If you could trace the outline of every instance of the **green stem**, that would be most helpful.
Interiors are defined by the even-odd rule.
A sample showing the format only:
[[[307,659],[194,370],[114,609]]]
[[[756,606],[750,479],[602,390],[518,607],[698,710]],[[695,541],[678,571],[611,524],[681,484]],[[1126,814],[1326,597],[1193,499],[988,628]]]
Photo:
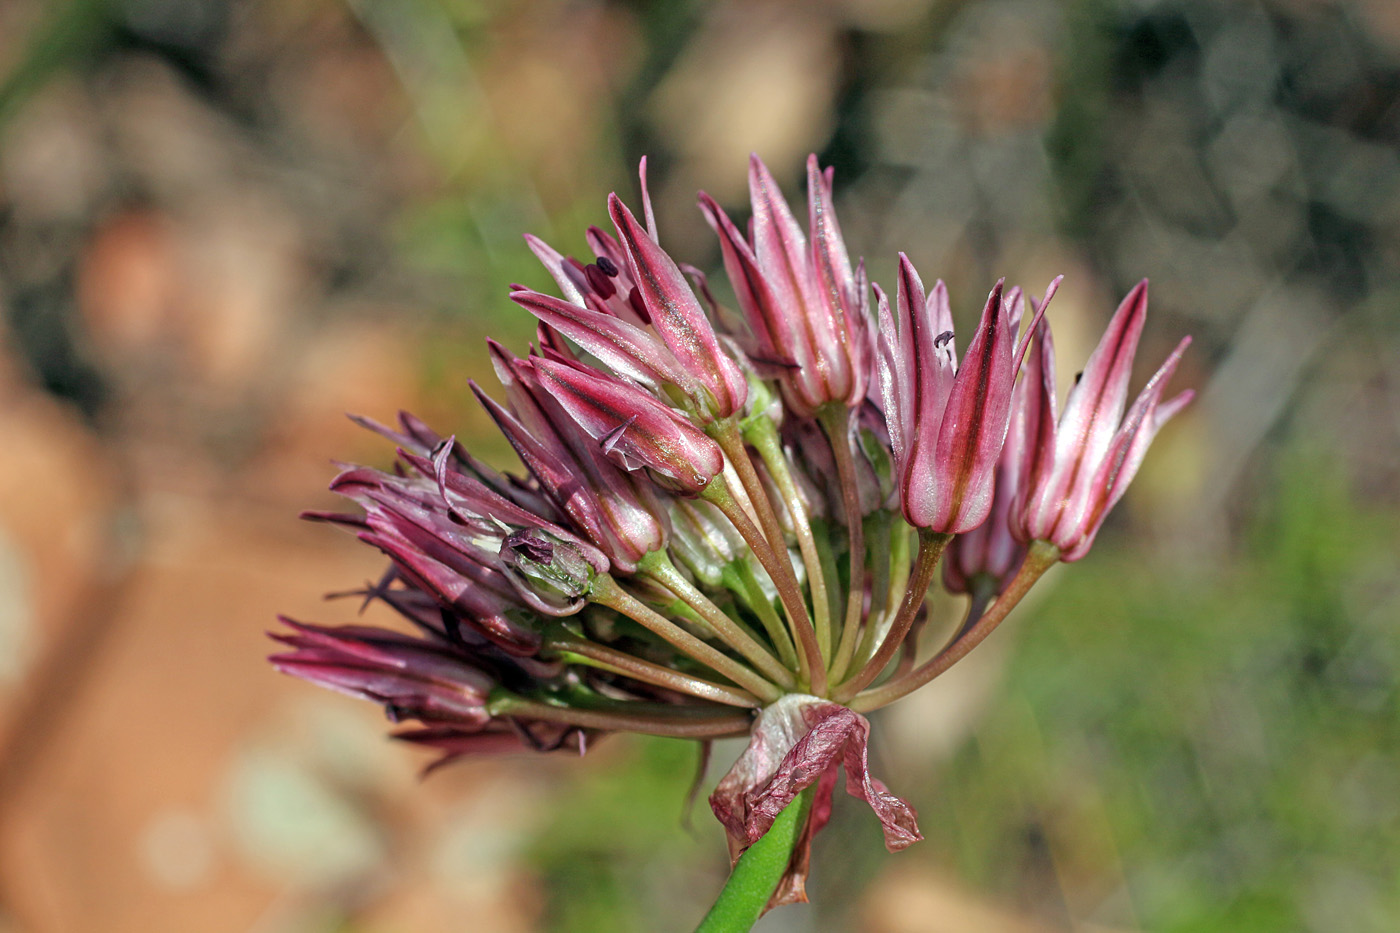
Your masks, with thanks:
[[[756,672],[682,629],[644,604],[621,586],[609,574],[602,574],[595,578],[589,594],[590,601],[614,610],[631,619],[654,633],[686,655],[717,672],[766,702],[771,702],[782,695],[783,691]]]
[[[649,552],[637,564],[639,571],[670,591],[698,614],[725,643],[742,655],[764,676],[775,683],[789,689],[795,686],[791,673],[769,652],[682,575],[672,564],[664,551]]]
[[[625,731],[657,736],[696,739],[704,739],[744,735],[750,728],[752,720],[748,714],[724,711],[716,713],[702,708],[664,704],[620,703],[609,708],[584,708],[550,703],[504,694],[490,698],[488,708],[493,716],[512,716],[611,731]],[[632,712],[632,706],[643,711]]]
[[[828,687],[825,668],[803,595],[785,551],[781,559],[769,544],[763,533],[752,521],[728,488],[722,475],[713,478],[700,496],[719,508],[749,545],[754,554],[776,587],[799,646],[799,678],[810,686],[812,695],[824,696]]]
[[[746,557],[736,561],[732,565],[738,582],[743,588],[742,598],[759,619],[775,646],[783,663],[791,670],[796,670],[798,666],[797,654],[789,632],[779,616],[756,574],[750,559]]]
[[[547,636],[541,650],[556,655],[567,663],[578,664],[626,676],[639,681],[721,704],[743,707],[755,707],[761,705],[756,697],[744,690],[689,675],[671,668],[658,665],[574,635],[561,627],[558,631]]]
[[[742,933],[751,929],[761,915],[777,887],[788,865],[808,811],[815,784],[798,796],[778,815],[768,832],[746,850],[736,864],[713,906],[696,929],[696,933]]]
[[[835,605],[840,599],[840,581],[831,541],[833,532],[831,523],[825,518],[816,517],[812,519],[811,524],[814,541],[823,575],[826,582],[826,592],[829,605]]]
[[[891,569],[883,602],[884,612],[881,616],[872,615],[866,625],[859,646],[852,659],[851,666],[862,665],[872,657],[879,643],[892,624],[900,602],[901,594],[905,592],[912,570],[910,550],[911,529],[900,517],[891,522],[891,542],[890,565]]]
[[[814,624],[819,646],[824,656],[830,654],[832,633],[831,610],[824,570],[813,534],[807,509],[792,474],[775,425],[767,416],[761,416],[744,421],[743,438],[757,450],[776,486],[790,517],[806,571],[813,609]]]
[[[846,612],[842,629],[842,641],[848,641],[846,632],[859,627],[865,594],[865,550],[864,525],[859,498],[859,490],[851,447],[852,413],[844,405],[838,406],[833,403],[819,413],[819,420],[825,429],[832,447],[842,492],[849,539],[849,574]]]
[[[872,658],[853,676],[840,686],[834,697],[839,702],[846,703],[878,677],[900,649],[920,608],[925,601],[936,567],[944,549],[953,536],[949,534],[933,532],[927,529],[919,529],[919,547],[913,575],[907,584],[900,608],[889,631]]]
[[[844,628],[830,668],[830,679],[839,684],[849,671],[858,645],[866,643],[863,634],[874,628],[885,613],[890,597],[891,555],[892,551],[891,514],[884,510],[877,510],[865,519],[868,525],[866,537],[870,542],[872,602],[862,624]]]
[[[877,688],[859,694],[847,703],[852,709],[864,712],[879,708],[919,688],[944,672],[984,640],[1009,614],[1041,576],[1059,560],[1059,550],[1047,542],[1037,540],[1032,545],[1018,572],[1002,593],[971,626],[964,625],[949,643],[933,658],[912,672],[891,680]]]

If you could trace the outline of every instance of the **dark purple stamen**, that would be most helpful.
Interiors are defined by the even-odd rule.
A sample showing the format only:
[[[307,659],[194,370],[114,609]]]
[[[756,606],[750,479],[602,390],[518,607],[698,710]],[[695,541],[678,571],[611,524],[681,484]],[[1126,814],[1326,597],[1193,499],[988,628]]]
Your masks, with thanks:
[[[521,531],[510,534],[503,543],[515,553],[536,563],[547,564],[552,562],[554,549],[552,543],[541,538],[530,531]]]
[[[584,275],[589,285],[599,296],[605,300],[616,294],[616,288],[604,269],[599,265],[590,264],[584,267]]]
[[[634,286],[629,293],[628,300],[630,305],[644,323],[651,324],[651,319],[638,289]]]

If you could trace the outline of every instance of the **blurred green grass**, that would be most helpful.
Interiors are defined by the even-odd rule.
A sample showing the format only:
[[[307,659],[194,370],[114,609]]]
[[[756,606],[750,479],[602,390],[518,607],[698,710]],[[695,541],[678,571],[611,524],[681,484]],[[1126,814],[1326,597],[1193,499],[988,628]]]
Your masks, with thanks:
[[[1347,490],[1343,472],[1320,456],[1285,458],[1274,495],[1264,498],[1238,560],[1203,573],[1176,573],[1134,549],[1100,548],[1063,580],[1016,646],[1005,693],[967,748],[952,762],[934,806],[956,835],[943,845],[967,875],[1014,895],[1030,838],[1042,839],[1058,871],[1082,874],[1107,897],[1114,883],[1125,882],[1135,924],[1163,931],[1386,930],[1400,914],[1400,851],[1396,851],[1400,748],[1400,630],[1397,626],[1400,526],[1395,513],[1366,507]],[[1111,845],[1092,853],[1095,809],[1107,823]]]

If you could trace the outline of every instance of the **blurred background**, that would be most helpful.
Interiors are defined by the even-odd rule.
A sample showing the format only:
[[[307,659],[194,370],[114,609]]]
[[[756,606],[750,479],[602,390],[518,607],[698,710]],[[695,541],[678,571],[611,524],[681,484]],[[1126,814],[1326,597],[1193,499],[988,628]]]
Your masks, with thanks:
[[[523,755],[464,763],[419,780],[425,754],[389,743],[378,710],[275,675],[263,661],[274,613],[346,623],[357,605],[320,598],[378,575],[381,559],[343,533],[295,521],[299,508],[330,506],[331,459],[387,464],[391,451],[342,417],[347,410],[387,420],[402,406],[506,462],[466,384],[488,374],[484,335],[522,351],[533,321],[504,299],[507,283],[548,284],[519,238],[527,230],[578,254],[611,189],[637,204],[635,162],[647,153],[662,238],[672,253],[713,271],[719,254],[693,202],[700,186],[743,217],[746,156],[756,150],[798,199],[806,153],[833,165],[847,242],[888,283],[898,249],[950,285],[962,321],[1001,274],[1037,293],[1058,272],[1068,276],[1052,311],[1062,360],[1083,360],[1121,293],[1150,275],[1153,299],[1138,381],[1185,331],[1197,338],[1177,381],[1202,395],[1165,433],[1089,559],[1055,573],[1004,631],[943,680],[876,718],[875,772],[919,807],[925,843],[887,856],[869,811],[844,797],[816,849],[812,904],[773,913],[761,931],[1395,931],[1400,925],[1400,6],[1390,0],[841,0],[696,3],[622,0],[3,0],[0,15],[0,931],[688,931],[726,872],[722,833],[703,805],[682,816],[696,750],[683,742],[613,738],[586,757]],[[712,780],[739,749],[718,747]]]

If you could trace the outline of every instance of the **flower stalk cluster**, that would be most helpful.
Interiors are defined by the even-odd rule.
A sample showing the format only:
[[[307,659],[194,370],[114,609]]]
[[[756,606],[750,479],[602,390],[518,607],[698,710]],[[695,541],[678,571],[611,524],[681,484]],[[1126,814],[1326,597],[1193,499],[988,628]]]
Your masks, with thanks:
[[[872,805],[894,850],[920,839],[913,809],[867,773],[867,712],[894,701],[942,673],[994,630],[1050,565],[1081,559],[1136,471],[1156,431],[1191,399],[1188,391],[1164,402],[1164,390],[1188,342],[1183,340],[1129,407],[1127,383],[1148,306],[1145,281],[1128,294],[1059,412],[1048,309],[1059,279],[1037,300],[997,282],[961,354],[944,283],[928,288],[902,254],[892,292],[869,283],[863,262],[852,263],[834,214],[831,172],[808,160],[808,223],[800,225],[763,163],[750,164],[752,211],[747,236],[707,194],[699,205],[718,237],[735,307],[720,307],[700,271],[678,264],[659,244],[643,176],[644,224],[614,194],[608,202],[611,230],[589,229],[590,260],[567,257],[533,236],[526,241],[554,280],[557,295],[516,286],[509,297],[538,319],[537,342],[521,357],[491,342],[499,392],[473,385],[478,399],[520,457],[523,473],[499,472],[406,413],[394,428],[359,419],[399,448],[394,469],[348,468],[331,485],[359,510],[307,516],[345,526],[389,558],[389,569],[363,596],[385,603],[412,625],[413,635],[365,626],[323,627],[289,621],[273,663],[287,673],[381,703],[395,722],[414,722],[397,736],[456,756],[509,746],[579,749],[610,731],[701,739],[748,735],[750,746],[710,799],[737,855],[765,833],[786,805],[807,791],[812,799],[779,901],[801,898],[807,844],[828,815],[840,767],[849,792]],[[969,597],[967,621],[931,651],[922,624],[941,560],[944,588]]]

